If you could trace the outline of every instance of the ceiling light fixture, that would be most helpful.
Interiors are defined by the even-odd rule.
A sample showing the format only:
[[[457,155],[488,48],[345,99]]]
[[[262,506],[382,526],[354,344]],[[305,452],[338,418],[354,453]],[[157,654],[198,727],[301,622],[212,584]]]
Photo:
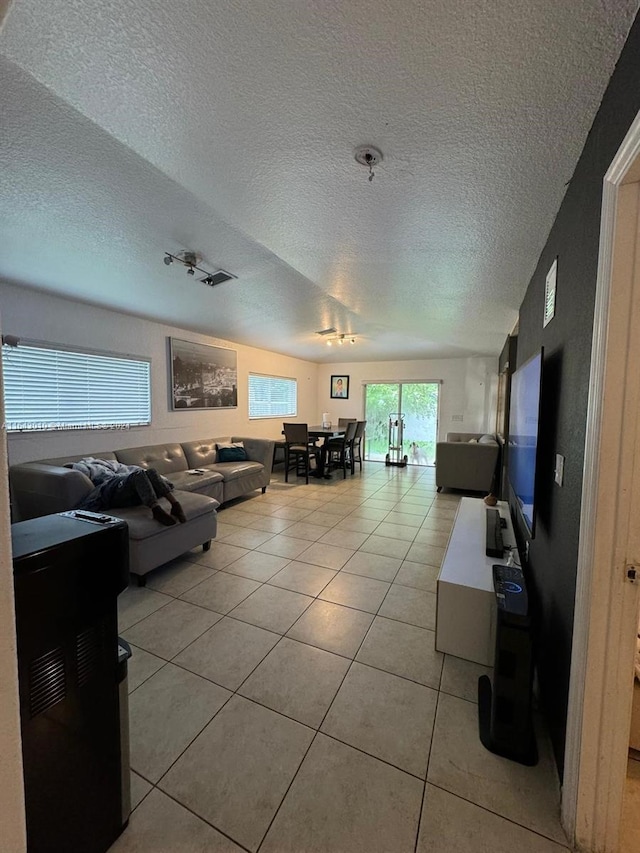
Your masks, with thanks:
[[[165,265],[169,266],[175,261],[186,267],[187,275],[195,277],[196,270],[204,275],[199,281],[209,286],[214,286],[238,277],[224,270],[218,270],[214,272],[209,272],[198,265],[203,258],[194,251],[186,250],[175,255],[166,251],[163,261]]]
[[[374,167],[378,165],[382,160],[383,156],[381,151],[373,146],[364,145],[356,148],[354,154],[356,161],[369,169],[369,175],[368,179],[370,183],[375,176]]]
[[[352,334],[338,333],[325,338],[327,346],[332,346],[334,342],[339,346],[343,346],[346,340],[350,342],[348,343],[355,344],[356,342],[356,335]]]

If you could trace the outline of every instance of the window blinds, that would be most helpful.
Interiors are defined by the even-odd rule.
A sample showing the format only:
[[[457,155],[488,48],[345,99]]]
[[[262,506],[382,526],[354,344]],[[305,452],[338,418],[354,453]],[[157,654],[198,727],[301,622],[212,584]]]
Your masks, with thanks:
[[[250,373],[248,381],[249,395],[249,418],[264,418],[286,416],[295,416],[297,412],[297,380],[288,378]]]
[[[2,347],[3,361],[5,416],[7,429],[11,431],[66,429],[93,429],[148,425],[151,419],[150,382],[150,361],[126,357],[21,344],[18,348]]]

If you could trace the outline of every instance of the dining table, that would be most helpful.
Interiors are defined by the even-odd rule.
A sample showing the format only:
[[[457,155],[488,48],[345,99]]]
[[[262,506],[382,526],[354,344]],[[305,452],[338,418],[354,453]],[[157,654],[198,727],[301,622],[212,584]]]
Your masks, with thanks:
[[[320,425],[308,427],[308,434],[310,438],[317,439],[323,438],[324,440],[321,446],[321,452],[319,456],[316,477],[321,478],[330,479],[331,475],[325,468],[326,446],[330,439],[342,436],[346,433],[346,427],[324,427]]]

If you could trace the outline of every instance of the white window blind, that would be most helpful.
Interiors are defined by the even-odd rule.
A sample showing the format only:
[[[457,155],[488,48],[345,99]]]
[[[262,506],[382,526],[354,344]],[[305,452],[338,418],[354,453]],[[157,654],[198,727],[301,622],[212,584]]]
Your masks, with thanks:
[[[21,343],[17,348],[2,347],[6,429],[13,431],[68,429],[93,429],[148,425],[151,419],[150,382],[150,361],[107,354],[59,349]]]
[[[248,382],[249,390],[249,418],[265,418],[287,416],[295,416],[297,412],[297,379],[255,374],[250,373]]]

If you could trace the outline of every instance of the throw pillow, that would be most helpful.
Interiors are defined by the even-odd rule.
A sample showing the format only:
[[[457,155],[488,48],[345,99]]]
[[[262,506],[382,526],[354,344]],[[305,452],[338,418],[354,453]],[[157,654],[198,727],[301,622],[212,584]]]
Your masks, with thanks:
[[[470,439],[468,443],[478,443],[478,440],[476,439]]]
[[[479,444],[495,444],[496,440],[494,436],[489,434],[486,434],[481,436],[481,437],[478,441]]]
[[[248,458],[245,450],[243,446],[239,446],[223,447],[219,446],[217,454],[217,462],[227,462],[246,461]]]

